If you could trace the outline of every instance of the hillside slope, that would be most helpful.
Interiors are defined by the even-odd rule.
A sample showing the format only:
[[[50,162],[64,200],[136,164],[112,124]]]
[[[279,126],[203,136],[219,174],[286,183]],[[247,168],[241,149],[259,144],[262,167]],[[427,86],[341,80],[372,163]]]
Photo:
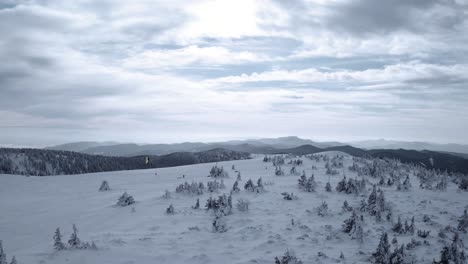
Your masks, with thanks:
[[[0,148],[0,173],[9,174],[32,175],[36,176],[74,174],[98,172],[106,171],[129,170],[166,167],[231,160],[248,159],[251,154],[222,149],[216,149],[200,152],[178,152],[166,155],[158,156],[111,157],[96,155],[90,155],[76,152],[47,150],[41,149],[22,149]],[[146,162],[148,157],[148,163]]]
[[[298,175],[288,175],[293,165],[286,165],[292,159],[287,159],[282,167],[285,172],[285,176],[274,176],[275,168],[271,162],[262,162],[261,158],[217,163],[229,172],[229,177],[224,179],[225,189],[210,193],[206,191],[199,196],[174,192],[177,186],[184,182],[202,182],[206,185],[211,179],[206,177],[214,163],[155,169],[111,172],[58,177],[20,177],[13,175],[0,175],[0,235],[8,259],[15,255],[20,263],[44,263],[51,264],[74,263],[111,263],[115,264],[134,263],[171,263],[217,264],[222,263],[245,264],[249,263],[272,264],[275,256],[282,256],[287,249],[294,250],[296,255],[304,264],[319,263],[368,263],[379,242],[382,232],[389,232],[389,243],[395,237],[400,245],[409,243],[413,245],[404,253],[416,263],[432,263],[432,259],[439,259],[441,248],[450,244],[459,218],[468,204],[466,192],[459,192],[456,185],[449,182],[446,190],[439,191],[418,188],[419,180],[415,175],[417,168],[399,164],[387,163],[402,173],[408,170],[411,187],[406,191],[397,191],[396,186],[379,186],[385,196],[386,206],[392,210],[392,220],[377,221],[376,217],[364,212],[363,239],[362,244],[343,231],[344,220],[351,218],[352,212],[341,209],[345,200],[358,211],[362,199],[367,200],[372,191],[371,183],[378,183],[378,179],[363,175],[359,176],[347,168],[357,162],[360,167],[367,163],[372,164],[371,160],[354,161],[353,157],[339,152],[329,152],[312,159],[302,157],[303,165],[296,166],[298,171],[304,170],[307,176],[314,174],[316,185],[314,193],[298,190]],[[232,199],[234,206],[231,214],[223,217],[227,231],[219,233],[213,231],[214,212],[203,209],[207,199],[229,193],[237,177],[237,170],[241,173],[240,192],[234,193]],[[62,241],[67,242],[71,234],[73,224],[77,225],[80,241],[92,241],[98,246],[97,250],[81,249],[58,251],[53,248],[52,235],[58,226],[64,236]],[[337,192],[335,188],[343,177],[342,172],[349,178],[365,179],[367,183],[365,190],[356,194]],[[414,217],[416,230],[426,230],[431,232],[426,239],[413,234],[401,234],[391,231],[399,216],[403,222]],[[256,183],[259,176],[263,179],[264,191],[257,193],[244,190],[244,185],[250,178]],[[115,206],[118,197],[125,191],[134,196],[136,203],[126,207]],[[327,175],[326,160],[344,164],[338,175]],[[235,206],[239,199],[250,200],[248,212],[239,211]],[[316,209],[324,202],[328,203],[328,212],[321,217]],[[294,192],[298,200],[283,200],[281,192]],[[102,180],[108,180],[111,191],[98,192]],[[468,245],[468,235],[460,231],[460,238]],[[166,209],[172,204],[175,209],[175,214],[166,214]],[[328,181],[333,188],[332,192],[325,192],[325,186]],[[166,189],[172,193],[168,199],[162,197]],[[201,209],[191,208],[200,199]],[[390,177],[390,170],[382,171],[384,177]],[[390,251],[394,250],[396,244],[390,244]],[[338,258],[342,252],[345,259]]]

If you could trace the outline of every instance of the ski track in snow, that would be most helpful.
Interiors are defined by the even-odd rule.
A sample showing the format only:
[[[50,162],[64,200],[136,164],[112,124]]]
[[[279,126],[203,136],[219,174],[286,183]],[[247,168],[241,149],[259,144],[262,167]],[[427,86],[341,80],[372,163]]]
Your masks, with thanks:
[[[388,231],[390,241],[395,235],[400,243],[407,243],[413,238],[423,241],[415,235],[397,235],[391,232],[391,222],[377,223],[373,217],[365,215],[364,230],[366,234],[362,246],[340,230],[343,222],[351,213],[342,211],[341,206],[346,199],[352,207],[358,206],[361,199],[367,197],[372,187],[368,184],[366,193],[358,196],[335,192],[335,187],[343,174],[332,176],[325,175],[324,161],[316,162],[303,157],[304,165],[298,167],[299,171],[305,170],[308,177],[313,173],[318,184],[316,192],[309,193],[301,191],[296,187],[299,176],[288,176],[291,165],[283,165],[286,176],[275,176],[272,162],[262,163],[263,156],[249,160],[218,162],[229,172],[230,177],[224,180],[226,188],[217,193],[194,196],[174,193],[176,186],[185,181],[206,182],[213,179],[206,177],[214,163],[155,169],[111,172],[63,176],[27,177],[15,175],[0,175],[0,237],[9,260],[14,254],[20,263],[56,264],[61,263],[139,263],[274,263],[274,256],[280,256],[288,249],[293,249],[298,257],[305,263],[368,263],[368,258],[377,246],[382,231]],[[420,189],[418,179],[411,175],[412,189],[408,192],[398,192],[395,187],[380,187],[385,193],[385,197],[392,205],[395,220],[400,214],[403,221],[415,217],[416,229],[432,230],[427,240],[430,244],[417,247],[411,251],[417,258],[419,263],[431,263],[433,258],[438,259],[442,244],[437,236],[438,230],[447,225],[456,226],[458,218],[468,204],[468,193],[459,192],[456,185],[449,183],[448,190],[443,192]],[[204,207],[207,198],[229,193],[237,175],[231,168],[232,164],[241,172],[242,180],[239,185],[241,192],[233,195],[233,204],[241,197],[250,201],[249,212],[240,212],[234,208],[233,214],[225,217],[229,230],[224,233],[212,233],[213,213],[203,209],[195,210],[191,208],[200,197],[200,207]],[[60,227],[63,237],[62,241],[66,242],[72,231],[72,224],[76,224],[81,241],[94,241],[100,250],[68,250],[58,252],[54,250],[52,237],[56,228]],[[258,194],[245,191],[242,187],[249,178],[255,182],[260,176],[265,184],[266,192]],[[118,198],[125,190],[137,200],[133,206],[121,207],[114,206]],[[331,214],[325,217],[318,216],[313,210],[326,200]],[[352,164],[352,156],[342,153],[345,157],[344,171],[347,177],[357,176],[346,168]],[[280,194],[285,191],[298,195],[299,200],[285,201]],[[111,191],[98,192],[102,180],[108,180]],[[325,192],[325,185],[329,177],[333,190],[332,194]],[[168,216],[165,210],[172,203],[177,213]],[[431,217],[433,223],[423,223],[422,218],[425,213]],[[173,197],[167,200],[161,197],[167,188]],[[468,234],[462,234],[462,238],[468,246]],[[344,253],[346,261],[340,262],[340,252]],[[324,252],[328,257],[318,257],[317,252]],[[197,226],[199,231],[188,229]],[[295,220],[295,226],[291,225],[291,219]],[[311,170],[313,164],[318,170]],[[367,178],[374,183],[378,180]]]

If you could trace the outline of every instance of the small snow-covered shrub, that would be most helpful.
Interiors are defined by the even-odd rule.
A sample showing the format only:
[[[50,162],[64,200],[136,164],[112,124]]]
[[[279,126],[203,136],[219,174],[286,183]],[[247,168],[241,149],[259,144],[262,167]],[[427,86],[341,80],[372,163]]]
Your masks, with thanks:
[[[274,166],[278,166],[286,164],[285,163],[285,161],[283,157],[281,156],[275,156],[271,159]]]
[[[317,185],[317,184],[314,179],[314,175],[312,174],[309,179],[306,177],[305,172],[303,172],[298,181],[298,185],[299,189],[303,190],[307,192],[314,192]]]
[[[191,207],[194,209],[199,209],[200,207],[200,203],[198,197],[197,200],[194,206]]]
[[[221,183],[216,180],[212,181],[207,182],[207,190],[210,192],[217,192],[221,189],[222,189],[223,185],[222,187]],[[224,186],[224,183],[223,184]]]
[[[117,204],[117,205],[122,206],[127,206],[135,203],[135,201],[133,197],[126,192],[124,192],[119,198]]]
[[[342,231],[350,235],[352,239],[356,239],[357,240],[361,243],[363,242],[364,234],[363,227],[364,219],[362,215],[358,216],[355,210],[350,217],[350,218],[345,220],[342,226]]]
[[[170,199],[171,197],[171,193],[166,189],[164,194],[163,194],[162,198],[166,199]]]
[[[295,254],[293,250],[289,250],[289,248],[284,254],[284,255],[278,258],[279,257],[275,257],[275,264],[302,264],[303,262],[295,256]]]
[[[283,196],[283,199],[286,200],[296,200],[299,198],[296,196],[291,192],[291,193],[284,192],[280,194],[284,195]]]
[[[275,175],[278,176],[283,176],[284,174],[284,172],[282,168],[280,167],[282,166],[276,166],[275,169]]]
[[[75,225],[73,223],[73,231],[68,242],[69,246],[67,247],[61,240],[62,236],[58,227],[55,232],[53,237],[54,241],[54,247],[56,250],[73,249],[92,249],[96,250],[97,248],[96,244],[94,242],[88,243],[90,242],[83,242],[79,239],[78,235],[78,231]]]
[[[223,233],[227,231],[227,226],[224,218],[221,214],[220,216],[216,216],[212,224],[213,228],[213,232],[218,233]]]
[[[166,214],[174,214],[175,211],[173,205],[171,204],[166,210]]]
[[[250,202],[248,200],[242,199],[238,199],[237,202],[236,207],[239,211],[243,212],[247,212],[249,210],[249,206]]]
[[[347,194],[356,194],[356,195],[364,191],[366,187],[366,184],[364,179],[359,180],[357,179],[350,178],[347,180],[345,175],[342,180],[337,184],[336,189],[337,192],[343,192]]]
[[[459,189],[464,191],[468,191],[468,177],[466,176],[462,178],[459,183],[458,187]]]
[[[193,182],[190,184],[187,182],[185,182],[176,187],[176,193],[181,193],[193,195],[202,195],[204,190],[204,186],[202,182],[199,183]]]
[[[429,236],[430,232],[431,231],[422,230],[418,230],[417,233],[418,236],[422,238],[427,238]]]
[[[216,165],[211,168],[209,177],[216,178],[225,178],[229,177],[229,175],[227,171],[225,171],[223,167],[219,167]]]
[[[244,188],[245,190],[249,191],[254,192],[256,187],[252,180],[250,179],[245,183]]]
[[[290,170],[290,175],[299,175],[299,173],[296,168],[296,166],[292,166]]]
[[[397,181],[397,190],[400,191],[407,191],[411,189],[411,183],[408,175],[407,175],[403,183],[401,185],[399,178]]]
[[[327,216],[328,214],[328,205],[324,200],[321,205],[317,208],[317,214],[322,217]]]
[[[349,205],[346,199],[343,204],[342,209],[344,212],[349,212],[353,211],[353,208],[350,206]]]
[[[218,197],[218,199],[210,197],[208,199],[205,206],[206,210],[212,210],[216,214],[220,214],[227,215],[231,213],[232,209],[232,195],[230,194],[229,196],[223,195]]]
[[[99,191],[106,191],[110,190],[110,188],[108,182],[105,180],[104,180],[101,185],[99,189]]]

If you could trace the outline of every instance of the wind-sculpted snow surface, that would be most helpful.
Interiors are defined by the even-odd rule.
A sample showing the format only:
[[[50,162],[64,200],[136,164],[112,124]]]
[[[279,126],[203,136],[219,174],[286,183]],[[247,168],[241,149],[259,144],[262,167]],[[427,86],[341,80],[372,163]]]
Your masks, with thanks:
[[[459,189],[460,176],[428,171],[422,168],[385,160],[371,160],[356,158],[340,152],[329,152],[299,157],[284,157],[284,165],[273,164],[272,159],[259,156],[254,159],[201,164],[167,168],[61,176],[29,177],[14,175],[0,175],[0,239],[9,261],[14,255],[19,263],[61,264],[66,263],[172,263],[272,263],[343,263],[423,263],[440,260],[442,249],[447,255],[457,248],[456,258],[462,258],[461,251],[467,252],[468,239],[465,209],[468,205],[468,192]],[[73,235],[70,229],[74,224],[78,227],[80,240],[96,244],[97,250],[54,249],[54,234],[59,227],[65,242]],[[215,179],[207,177],[215,165],[223,168],[229,175],[222,178],[225,188],[219,188],[211,192],[177,192],[182,184],[206,185]],[[119,198],[125,192],[132,195],[135,202],[127,206],[115,206]],[[263,186],[260,192],[243,188],[250,178],[254,187]],[[313,188],[305,188],[301,180],[309,179],[313,176]],[[105,179],[112,188],[106,191],[97,190]],[[298,199],[283,199],[282,193],[293,194]],[[278,165],[286,173],[280,176],[274,175]],[[210,210],[205,209],[210,197],[218,204],[210,203]],[[288,174],[293,166],[300,174]],[[238,187],[231,193],[236,180]],[[325,188],[328,182],[332,188]],[[303,162],[290,162],[299,159]]]

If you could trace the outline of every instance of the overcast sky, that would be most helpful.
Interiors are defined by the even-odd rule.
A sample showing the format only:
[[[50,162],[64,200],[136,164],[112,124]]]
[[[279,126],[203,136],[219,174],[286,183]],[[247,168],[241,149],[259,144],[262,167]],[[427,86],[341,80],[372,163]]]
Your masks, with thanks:
[[[468,143],[468,0],[400,0],[386,1],[364,0],[311,1],[289,0],[162,1],[142,0],[123,1],[109,0],[0,0],[0,145],[40,146],[82,140],[136,142],[212,141],[230,139],[295,135],[316,140],[334,140],[345,141],[380,138],[440,142]]]

